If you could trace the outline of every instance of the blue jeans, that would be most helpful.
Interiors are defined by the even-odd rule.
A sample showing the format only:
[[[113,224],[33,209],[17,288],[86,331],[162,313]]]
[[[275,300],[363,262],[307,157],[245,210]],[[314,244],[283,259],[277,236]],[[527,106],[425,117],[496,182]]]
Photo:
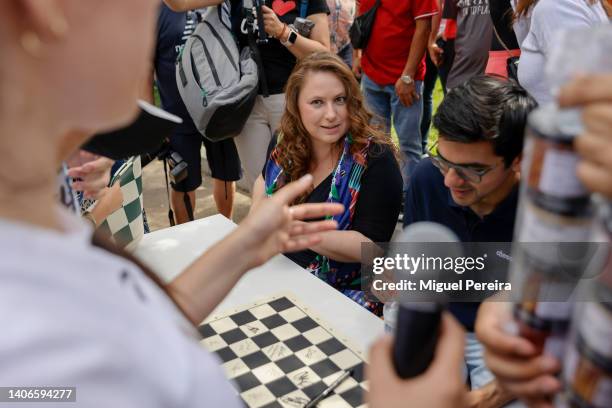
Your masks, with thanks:
[[[464,366],[466,378],[469,382],[472,390],[481,388],[493,380],[494,376],[487,367],[484,361],[482,344],[478,341],[474,332],[467,332],[465,335],[465,341],[464,356],[465,366]],[[525,408],[526,406],[521,402],[516,400],[502,406],[505,408]]]
[[[411,172],[421,158],[422,152],[422,145],[420,127],[423,106],[422,97],[422,81],[415,82],[417,92],[421,97],[408,107],[403,105],[396,93],[394,85],[380,86],[363,74],[362,79],[362,87],[366,103],[376,116],[375,121],[382,124],[388,132],[391,127],[391,120],[398,136],[402,158],[401,166],[404,185],[404,192],[406,192],[409,183]]]
[[[477,340],[474,332],[467,332],[465,335],[465,348],[464,354],[466,374],[472,390],[477,389],[482,387],[494,379],[493,374],[488,369],[485,364],[483,354],[483,345]]]

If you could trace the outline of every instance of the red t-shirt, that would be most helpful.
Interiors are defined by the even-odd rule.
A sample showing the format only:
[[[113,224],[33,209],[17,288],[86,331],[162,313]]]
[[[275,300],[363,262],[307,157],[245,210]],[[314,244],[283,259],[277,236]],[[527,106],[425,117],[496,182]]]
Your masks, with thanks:
[[[446,21],[445,29],[443,35],[443,37],[447,40],[455,39],[456,37],[457,27],[456,20],[452,19],[445,19]]]
[[[401,75],[406,64],[415,30],[416,25],[415,20],[421,18],[429,18],[438,13],[437,0],[382,0],[377,12],[370,39],[362,57],[362,68],[366,75],[376,83],[382,85],[395,84]],[[363,13],[375,5],[375,0],[360,0],[359,14]],[[423,58],[416,72],[414,80],[423,80],[425,73],[425,59]]]

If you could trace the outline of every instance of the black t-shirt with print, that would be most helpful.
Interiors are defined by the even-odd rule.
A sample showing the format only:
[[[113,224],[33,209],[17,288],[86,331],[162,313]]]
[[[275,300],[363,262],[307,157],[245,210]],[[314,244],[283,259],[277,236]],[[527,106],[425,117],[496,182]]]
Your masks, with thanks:
[[[279,40],[269,37],[267,43],[258,45],[261,56],[269,94],[277,94],[282,93],[285,85],[296,63],[296,58],[286,47],[281,44]],[[280,21],[289,24],[293,23],[296,18],[300,16],[300,0],[287,1],[281,0],[266,0],[264,3],[275,11]],[[246,26],[247,22],[242,11],[242,0],[232,0],[232,11],[233,31],[237,36],[240,48],[248,46],[248,38]],[[327,6],[326,0],[309,0],[306,15],[309,16],[315,14],[322,13],[329,14],[329,10]],[[257,37],[256,24],[254,35]]]

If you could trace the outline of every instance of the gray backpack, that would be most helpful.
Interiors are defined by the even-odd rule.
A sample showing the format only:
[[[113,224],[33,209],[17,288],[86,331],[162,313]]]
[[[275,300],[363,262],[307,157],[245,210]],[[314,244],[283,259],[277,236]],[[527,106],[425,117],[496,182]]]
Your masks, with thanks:
[[[231,28],[229,0],[218,6],[206,8],[202,13],[198,13],[198,23],[193,33],[187,40],[177,60],[176,69],[177,85],[183,101],[199,132],[209,140],[215,142],[239,135],[253,107],[258,91],[258,67],[251,55],[251,50],[247,46],[239,53]]]

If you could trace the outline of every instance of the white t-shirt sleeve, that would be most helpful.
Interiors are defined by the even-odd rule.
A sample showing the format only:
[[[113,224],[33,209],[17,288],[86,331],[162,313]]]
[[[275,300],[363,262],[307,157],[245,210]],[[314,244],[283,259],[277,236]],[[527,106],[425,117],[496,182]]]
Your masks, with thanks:
[[[540,0],[533,9],[533,14],[531,20],[530,31],[523,45],[532,50],[536,49],[546,57],[547,57],[557,41],[560,30],[586,28],[591,27],[597,19],[597,15],[587,0]]]

